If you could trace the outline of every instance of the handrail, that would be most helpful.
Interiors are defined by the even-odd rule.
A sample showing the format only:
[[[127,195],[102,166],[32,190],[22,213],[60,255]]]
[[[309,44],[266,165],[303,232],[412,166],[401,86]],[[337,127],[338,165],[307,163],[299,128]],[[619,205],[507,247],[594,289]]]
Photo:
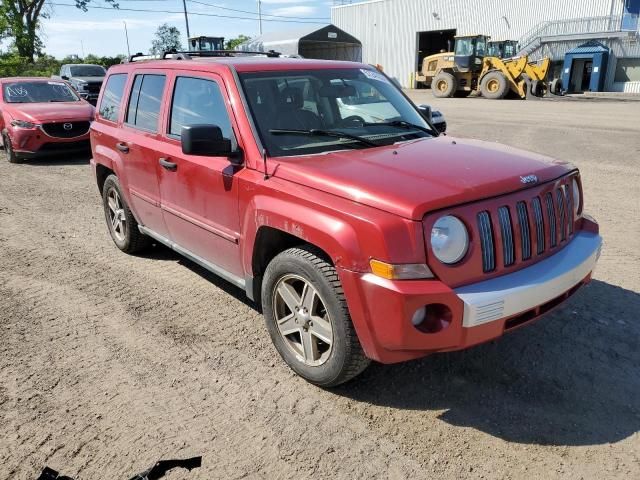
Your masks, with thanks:
[[[638,31],[638,14],[626,14],[624,15],[616,15],[585,17],[542,22],[525,34],[519,42],[519,50],[522,51],[527,49],[543,36],[588,33],[610,32],[623,31]]]

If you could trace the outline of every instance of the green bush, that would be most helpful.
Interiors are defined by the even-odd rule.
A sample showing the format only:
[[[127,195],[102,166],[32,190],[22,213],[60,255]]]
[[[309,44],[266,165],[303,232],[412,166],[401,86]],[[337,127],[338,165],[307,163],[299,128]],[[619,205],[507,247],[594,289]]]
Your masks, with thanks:
[[[4,54],[0,56],[0,77],[25,76],[39,76],[48,77],[59,74],[60,66],[66,63],[79,63],[96,64],[101,65],[107,68],[112,65],[120,63],[122,58],[121,56],[111,57],[100,57],[93,55],[88,55],[83,59],[69,57],[59,60],[51,56],[45,55],[37,58],[35,62],[30,62],[26,59],[13,54]]]

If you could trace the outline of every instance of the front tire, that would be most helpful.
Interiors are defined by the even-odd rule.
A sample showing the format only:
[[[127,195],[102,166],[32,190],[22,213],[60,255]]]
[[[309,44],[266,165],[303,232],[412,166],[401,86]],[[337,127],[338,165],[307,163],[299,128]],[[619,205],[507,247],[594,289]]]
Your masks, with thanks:
[[[292,370],[309,382],[324,387],[336,386],[355,377],[367,367],[370,361],[364,354],[351,320],[342,288],[335,267],[323,258],[322,253],[309,245],[304,248],[291,248],[277,255],[267,267],[262,285],[262,304],[267,328],[276,349]]]
[[[9,163],[20,163],[20,159],[17,157],[16,153],[13,148],[11,140],[8,134],[6,132],[2,134],[3,145],[5,156]]]
[[[480,90],[483,97],[490,99],[503,99],[509,91],[509,86],[505,75],[499,71],[492,71],[483,76],[480,86]]]
[[[141,251],[149,245],[150,239],[139,231],[137,222],[131,211],[125,201],[117,175],[112,174],[107,177],[103,186],[103,203],[107,225],[112,239],[118,248],[124,252],[132,254]]]
[[[447,98],[452,97],[456,93],[457,87],[457,80],[455,76],[450,73],[446,72],[439,72],[434,78],[432,84],[432,92],[435,97],[440,98]]]

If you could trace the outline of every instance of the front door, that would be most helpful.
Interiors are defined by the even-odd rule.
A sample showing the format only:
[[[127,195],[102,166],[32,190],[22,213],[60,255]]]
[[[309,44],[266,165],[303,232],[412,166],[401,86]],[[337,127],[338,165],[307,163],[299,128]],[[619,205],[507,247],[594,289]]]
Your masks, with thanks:
[[[220,127],[225,138],[230,138],[235,141],[228,98],[224,84],[218,75],[198,72],[177,72],[171,84],[172,97],[167,114],[164,152],[157,160],[161,165],[159,176],[161,207],[171,240],[190,253],[238,277],[243,278],[239,247],[238,182],[236,176],[240,168],[233,166],[227,157],[213,157],[183,154],[180,141],[181,128],[186,125],[213,124]]]

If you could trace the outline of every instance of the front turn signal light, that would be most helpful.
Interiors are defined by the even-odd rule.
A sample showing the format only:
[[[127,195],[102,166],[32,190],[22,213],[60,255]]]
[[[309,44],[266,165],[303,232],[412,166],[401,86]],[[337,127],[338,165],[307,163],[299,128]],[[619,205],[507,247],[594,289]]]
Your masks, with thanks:
[[[393,280],[426,279],[434,278],[434,275],[426,264],[391,264],[375,259],[370,259],[370,267],[373,274],[382,278]]]

